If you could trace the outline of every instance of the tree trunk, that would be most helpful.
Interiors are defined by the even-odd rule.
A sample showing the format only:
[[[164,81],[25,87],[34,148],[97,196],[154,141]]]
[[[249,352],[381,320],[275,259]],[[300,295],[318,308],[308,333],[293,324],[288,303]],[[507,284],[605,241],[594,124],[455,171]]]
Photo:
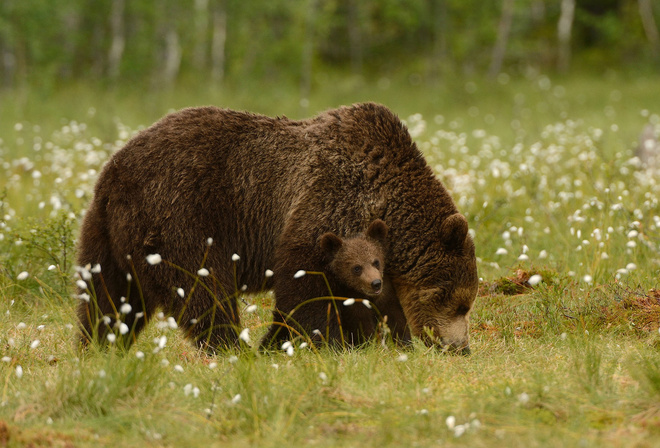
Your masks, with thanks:
[[[179,37],[176,30],[173,26],[167,30],[165,37],[165,61],[163,69],[163,81],[166,86],[171,86],[175,81],[178,75],[181,63],[182,51],[179,41]]]
[[[195,0],[195,14],[194,25],[195,43],[193,53],[193,66],[201,73],[207,66],[207,60],[209,17],[209,13],[208,8],[209,0]]]
[[[214,82],[219,83],[223,81],[225,74],[225,61],[226,57],[225,52],[227,29],[227,16],[224,1],[220,0],[214,5],[213,12],[213,25],[212,48],[212,78]]]
[[[571,36],[575,10],[575,0],[561,0],[561,12],[557,27],[559,47],[558,48],[558,71],[565,73],[569,70],[571,55]]]
[[[125,0],[113,0],[112,5],[110,20],[111,43],[108,55],[108,75],[113,81],[119,76],[121,61],[125,46],[124,19]]]
[[[433,20],[433,56],[431,68],[431,75],[434,80],[440,77],[447,55],[447,25],[448,21],[447,4],[447,0],[434,0],[431,4]]]
[[[502,10],[498,28],[498,31],[496,43],[493,49],[491,62],[488,73],[488,75],[492,80],[500,73],[503,62],[510,33],[514,10],[514,0],[503,0],[502,5]]]
[[[655,22],[652,5],[650,0],[638,0],[639,10],[643,26],[647,39],[649,40],[654,58],[658,58],[660,55],[660,39],[657,26]]]
[[[313,67],[314,41],[314,27],[316,7],[316,0],[308,0],[307,11],[305,23],[304,40],[302,51],[301,72],[300,94],[301,98],[301,108],[307,109],[309,102],[309,97],[311,93]]]
[[[348,31],[349,35],[350,57],[352,73],[355,74],[362,74],[363,57],[362,38],[360,27],[359,8],[359,0],[348,0]]]
[[[2,83],[5,88],[11,88],[13,85],[13,81],[15,73],[16,67],[16,58],[10,48],[7,42],[3,40],[0,40],[0,55],[2,66]]]

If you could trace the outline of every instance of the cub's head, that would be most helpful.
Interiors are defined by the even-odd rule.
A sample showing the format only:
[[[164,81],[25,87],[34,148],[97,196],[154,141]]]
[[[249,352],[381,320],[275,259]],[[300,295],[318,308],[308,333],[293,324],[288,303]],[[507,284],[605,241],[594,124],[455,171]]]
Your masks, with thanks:
[[[318,243],[326,259],[328,268],[340,282],[356,292],[369,297],[374,297],[381,293],[383,285],[383,275],[385,264],[384,258],[388,227],[382,220],[377,219],[370,224],[365,234],[360,234],[347,238],[342,238],[331,232],[325,233],[319,238]]]

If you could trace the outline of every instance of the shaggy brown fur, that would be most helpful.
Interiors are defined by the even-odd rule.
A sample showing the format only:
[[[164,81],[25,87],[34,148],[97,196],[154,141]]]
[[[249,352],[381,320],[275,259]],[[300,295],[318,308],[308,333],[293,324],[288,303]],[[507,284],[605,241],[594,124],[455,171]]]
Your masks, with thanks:
[[[468,314],[476,295],[478,281],[473,242],[467,234],[467,223],[425,161],[400,120],[384,106],[368,103],[331,110],[309,120],[296,121],[209,107],[186,109],[167,116],[139,134],[109,160],[98,179],[94,198],[82,224],[78,261],[80,265],[101,263],[102,273],[93,275],[89,287],[96,293],[98,306],[81,301],[79,315],[85,334],[96,334],[100,315],[115,316],[120,296],[126,296],[134,311],[125,320],[138,334],[146,319],[135,319],[135,311],[144,311],[147,318],[159,307],[181,319],[180,326],[201,344],[213,347],[235,344],[239,327],[235,290],[246,284],[248,292],[274,287],[276,299],[275,321],[265,341],[288,339],[288,331],[275,334],[292,310],[297,308],[291,327],[306,331],[327,328],[331,339],[340,337],[336,319],[328,321],[328,304],[321,301],[298,307],[307,300],[327,295],[327,287],[321,276],[309,275],[294,280],[294,273],[300,269],[320,271],[326,257],[316,241],[329,230],[339,235],[355,235],[378,217],[388,223],[390,230],[387,272],[413,334],[430,342],[461,349],[468,344]],[[167,263],[150,266],[144,258],[158,252]],[[201,278],[194,274],[203,264],[213,275]],[[267,282],[263,272],[272,268],[276,275]],[[175,288],[184,288],[187,297],[178,297]],[[242,258],[232,262],[234,252]],[[215,243],[206,247],[209,236]]]

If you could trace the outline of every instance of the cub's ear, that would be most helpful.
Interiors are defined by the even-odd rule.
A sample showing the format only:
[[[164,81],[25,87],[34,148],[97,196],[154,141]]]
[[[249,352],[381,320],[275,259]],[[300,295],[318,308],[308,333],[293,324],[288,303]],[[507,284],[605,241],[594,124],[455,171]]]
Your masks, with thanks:
[[[380,219],[375,219],[369,226],[366,232],[366,236],[377,241],[381,243],[381,244],[385,242],[388,234],[389,229],[387,225],[384,221]]]
[[[462,247],[468,232],[468,223],[465,217],[459,213],[456,213],[446,218],[442,223],[440,229],[440,238],[444,245],[449,250],[455,250]]]
[[[334,256],[341,247],[343,243],[341,239],[336,235],[334,233],[328,232],[319,237],[318,243],[325,255]]]

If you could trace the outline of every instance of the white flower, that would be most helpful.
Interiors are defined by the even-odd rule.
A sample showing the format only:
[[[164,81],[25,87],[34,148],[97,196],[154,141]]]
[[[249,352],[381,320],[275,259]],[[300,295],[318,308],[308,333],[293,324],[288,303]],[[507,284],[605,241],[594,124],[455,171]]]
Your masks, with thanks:
[[[593,282],[593,278],[592,276],[587,274],[583,277],[583,281],[587,283],[591,283]]]
[[[101,273],[101,265],[97,263],[90,269],[91,273],[97,274]]]
[[[541,250],[538,257],[539,259],[543,259],[547,258],[548,254],[546,250]]]
[[[528,255],[523,253],[524,254],[521,254],[518,258],[519,261],[525,261],[529,260],[529,256]]]
[[[626,268],[628,271],[635,270],[637,267],[635,263],[628,263],[626,266]]]
[[[58,268],[54,265],[49,265],[48,267],[48,271],[52,271],[57,269]]]
[[[286,341],[282,344],[281,348],[282,350],[286,350],[293,345],[292,344],[290,341]]]
[[[156,338],[155,342],[157,343],[158,348],[162,349],[163,348],[164,348],[167,342],[167,337],[163,335],[162,337]]]
[[[218,362],[210,362],[208,366],[211,370],[216,368],[218,364],[216,363]]]
[[[243,340],[244,342],[249,343],[250,341],[249,330],[248,328],[244,328],[239,335],[239,339]]]
[[[184,391],[184,393],[187,397],[191,392],[193,387],[192,384],[189,383],[185,385],[183,389]]]
[[[299,349],[303,349],[307,347],[308,345],[308,343],[307,342],[303,342],[299,345]]]
[[[372,308],[371,303],[368,299],[363,299],[362,304],[366,307],[370,309]]]
[[[245,311],[248,313],[252,313],[256,311],[257,309],[257,305],[253,304],[246,307]]]
[[[627,237],[632,239],[633,238],[637,237],[639,234],[640,233],[636,230],[632,230],[628,232]]]
[[[208,246],[211,246],[213,243],[213,238],[209,237],[206,242]]]
[[[116,342],[116,335],[113,333],[108,333],[107,335],[107,339],[111,344]]]
[[[355,303],[355,299],[354,298],[350,298],[343,301],[343,303],[344,306],[350,306],[354,304]]]
[[[127,281],[130,282],[132,281],[132,275],[129,273],[127,273],[126,276]]]
[[[23,368],[19,365],[18,365],[15,370],[15,373],[18,378],[21,378],[23,375]]]
[[[174,370],[178,372],[182,373],[184,372],[184,368],[180,365],[178,364],[174,366]]]
[[[406,362],[408,360],[408,356],[405,354],[401,354],[395,359],[400,362]]]
[[[467,424],[465,425],[459,425],[454,428],[454,436],[457,437],[457,438],[462,436],[465,432],[467,428]]]
[[[198,270],[197,273],[199,276],[204,277],[208,276],[210,274],[208,270],[206,268],[202,268]]]
[[[165,367],[169,366],[170,362],[168,361],[170,360],[164,359],[161,360],[161,364],[164,368]]]
[[[87,283],[83,280],[80,279],[76,281],[76,285],[81,289],[87,289]]]
[[[120,334],[124,335],[128,333],[129,332],[129,328],[128,325],[122,322],[119,327],[119,330]]]
[[[542,281],[542,276],[538,274],[535,274],[530,277],[528,281],[528,284],[532,286],[536,286],[538,284]]]
[[[448,429],[453,430],[455,426],[456,420],[454,416],[448,416],[445,422]]]
[[[137,351],[136,354],[135,354],[138,359],[144,359],[144,355],[145,356],[143,352],[141,351]]]
[[[324,384],[327,382],[328,378],[325,372],[320,372],[319,375],[319,377]]]
[[[5,356],[0,360],[3,362],[7,363],[11,362],[11,357]]]
[[[184,292],[183,288],[177,288],[177,294],[182,298],[184,298],[185,294],[185,290]]]
[[[240,260],[240,256],[238,254],[234,253],[231,258],[233,262],[236,262]]]
[[[238,357],[234,355],[232,355],[228,358],[228,362],[232,364],[238,361]]]
[[[268,269],[265,272],[265,277],[269,278],[273,276],[274,272],[272,270]]]
[[[287,355],[289,356],[293,356],[294,354],[294,348],[291,344],[286,350]]]
[[[17,330],[18,329],[22,329],[26,328],[26,324],[23,322],[18,322],[20,323],[16,325]]]
[[[241,400],[241,394],[237,394],[231,399],[231,403],[234,404],[236,404],[240,402]]]
[[[304,270],[300,270],[296,272],[293,277],[296,279],[303,277],[306,273],[306,271]]]
[[[126,303],[124,303],[120,308],[120,312],[123,314],[128,314],[132,311],[132,307],[130,304]]]
[[[194,387],[192,391],[193,397],[196,398],[199,396],[200,390],[198,387]]]
[[[149,254],[151,255],[147,255],[146,259],[149,264],[152,265],[156,265],[162,262],[162,258],[160,254]]]
[[[170,315],[167,319],[167,324],[169,328],[174,329],[178,328],[178,325],[175,319],[171,316]]]
[[[495,253],[497,255],[505,255],[509,252],[504,248],[498,248]]]
[[[30,344],[30,347],[33,349],[37,348],[40,344],[40,340],[36,339]]]
[[[525,404],[529,402],[530,398],[528,394],[524,392],[519,395],[518,396],[518,401],[523,404]]]

